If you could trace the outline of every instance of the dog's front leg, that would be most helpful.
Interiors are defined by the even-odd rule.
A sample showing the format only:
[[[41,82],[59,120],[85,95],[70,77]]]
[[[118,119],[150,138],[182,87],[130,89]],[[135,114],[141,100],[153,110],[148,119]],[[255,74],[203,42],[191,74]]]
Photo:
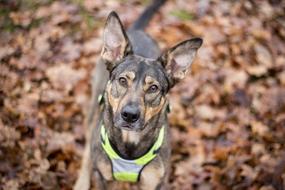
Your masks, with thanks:
[[[87,141],[84,152],[83,159],[80,171],[79,176],[73,189],[76,190],[88,190],[90,187],[90,178],[92,166],[91,168],[90,148],[90,145]]]
[[[164,178],[166,178],[165,171],[166,173],[165,168],[163,164],[159,158],[156,158],[153,162],[147,165],[143,170],[140,177],[140,182],[139,186],[141,190],[156,190],[165,189],[165,184],[167,180]]]
[[[94,172],[95,184],[96,190],[106,190],[107,188],[106,182],[102,175],[98,172],[100,171],[96,171]]]
[[[101,173],[99,171],[95,171],[94,174],[95,180],[95,184],[96,190],[116,190],[120,189],[117,183],[115,182],[117,181],[109,181],[105,180]]]

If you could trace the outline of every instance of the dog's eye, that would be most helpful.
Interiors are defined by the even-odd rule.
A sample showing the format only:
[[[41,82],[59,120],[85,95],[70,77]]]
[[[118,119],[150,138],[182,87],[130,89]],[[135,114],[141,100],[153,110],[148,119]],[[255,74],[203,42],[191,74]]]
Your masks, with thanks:
[[[151,85],[148,90],[149,93],[153,93],[157,92],[158,88],[158,86],[156,85]]]
[[[127,86],[127,79],[123,77],[120,77],[119,80],[120,85],[125,86]]]

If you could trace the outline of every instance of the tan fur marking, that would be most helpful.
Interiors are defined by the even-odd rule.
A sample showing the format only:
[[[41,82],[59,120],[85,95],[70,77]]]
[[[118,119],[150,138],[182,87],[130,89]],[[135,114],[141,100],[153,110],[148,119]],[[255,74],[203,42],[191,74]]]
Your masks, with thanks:
[[[131,71],[126,71],[128,72],[124,72],[119,76],[124,77],[127,79],[128,82],[128,85],[129,87],[132,86],[133,81],[135,77],[135,73]]]
[[[143,170],[141,174],[141,189],[144,190],[154,190],[161,181],[162,177],[164,176],[165,170],[164,166],[161,164],[156,165],[150,164],[149,163]]]
[[[146,106],[144,102],[144,97],[141,96],[140,98],[141,112],[142,113],[146,113]]]
[[[166,101],[165,102],[165,98],[161,98],[160,104],[158,106],[154,107],[147,106],[145,109],[146,109],[145,116],[146,123],[148,121],[154,116],[160,112],[164,105]]]
[[[109,83],[108,82],[107,89],[107,94],[109,102],[113,110],[113,113],[116,113],[117,110],[119,105],[119,98],[114,98],[111,94],[111,85],[113,84]]]
[[[158,83],[155,79],[150,76],[146,76],[145,79],[145,83],[143,87],[144,91],[147,91],[149,87],[153,84],[159,85],[158,84]]]
[[[155,80],[150,76],[146,76],[145,78],[145,82],[146,84],[150,84],[154,82]]]
[[[138,144],[140,140],[140,133],[138,132],[132,131],[122,130],[122,134],[123,142],[127,142],[131,143]]]
[[[135,77],[135,73],[131,71],[127,71],[129,72],[125,72],[127,73],[125,74],[127,78],[133,81]]]

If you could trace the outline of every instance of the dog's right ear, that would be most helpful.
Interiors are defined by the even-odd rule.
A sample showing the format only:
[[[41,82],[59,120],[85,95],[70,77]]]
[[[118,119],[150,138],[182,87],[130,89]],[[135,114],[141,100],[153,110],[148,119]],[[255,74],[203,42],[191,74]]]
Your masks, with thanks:
[[[109,15],[106,22],[103,35],[103,48],[101,53],[101,57],[107,62],[107,68],[108,70],[112,70],[116,65],[116,63],[129,53],[131,52],[131,46],[129,42],[128,38],[121,22],[117,14],[113,10]]]
[[[203,40],[199,38],[194,38],[182,42],[172,48],[163,54],[160,58],[160,60],[165,69],[168,76],[171,81],[172,85],[172,86],[181,80],[186,76],[186,74],[190,68],[191,64],[192,64],[198,49],[200,48],[203,42]]]

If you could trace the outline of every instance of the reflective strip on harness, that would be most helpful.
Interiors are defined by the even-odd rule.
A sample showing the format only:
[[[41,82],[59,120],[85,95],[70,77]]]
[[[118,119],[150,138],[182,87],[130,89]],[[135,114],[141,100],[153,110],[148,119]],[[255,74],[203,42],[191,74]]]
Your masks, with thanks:
[[[112,166],[114,178],[119,181],[125,181],[134,182],[138,181],[138,178],[139,174],[143,167],[143,165],[139,165],[137,164],[132,160],[127,160],[119,158],[120,159],[115,159],[111,160],[112,162]]]
[[[112,170],[114,178],[119,181],[133,182],[137,182],[141,171],[144,167],[146,165],[152,160],[156,157],[157,153],[161,146],[163,142],[164,134],[165,127],[163,126],[161,127],[158,138],[152,147],[146,154],[141,157],[137,159],[131,160],[127,160],[120,157],[114,150],[111,145],[106,131],[104,126],[102,124],[101,129],[102,146],[112,163]]]

